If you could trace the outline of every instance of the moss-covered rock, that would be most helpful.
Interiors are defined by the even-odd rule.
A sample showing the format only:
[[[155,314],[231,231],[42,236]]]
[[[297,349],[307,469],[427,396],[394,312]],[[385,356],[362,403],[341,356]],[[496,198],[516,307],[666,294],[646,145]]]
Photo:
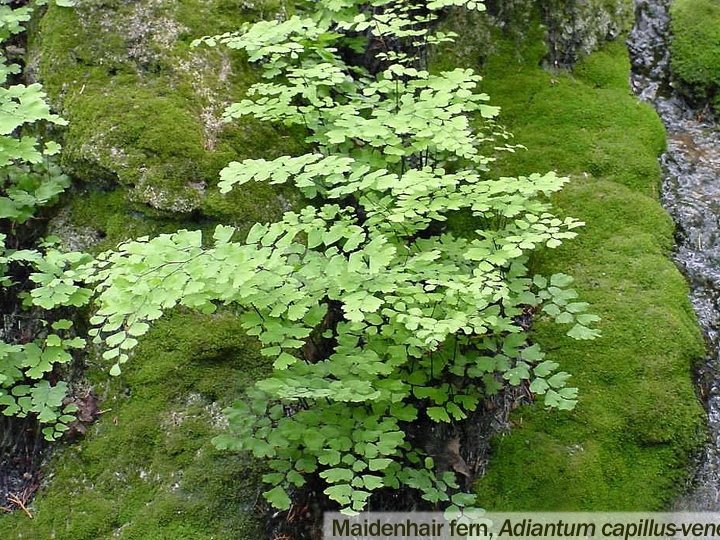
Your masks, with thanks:
[[[298,200],[296,194],[262,185],[247,186],[225,197],[215,187],[219,170],[232,160],[297,153],[299,138],[249,120],[226,125],[218,120],[226,104],[240,98],[257,76],[242,58],[217,49],[190,49],[190,42],[200,36],[236,29],[243,21],[274,16],[285,6],[281,1],[201,0],[80,0],[76,9],[59,8],[54,4],[34,23],[28,68],[45,85],[54,103],[71,124],[65,134],[63,164],[80,181],[65,199],[64,207],[51,222],[48,231],[61,237],[67,248],[97,251],[112,248],[127,238],[171,232],[181,228],[210,229],[219,221],[246,228],[256,221],[274,221]],[[88,540],[119,538],[151,540],[180,539],[250,540],[260,537],[256,505],[262,489],[254,462],[214,450],[210,439],[224,427],[220,411],[266,371],[256,346],[230,314],[209,317],[177,312],[163,320],[141,343],[122,377],[108,381],[107,364],[93,359],[80,386],[94,390],[105,413],[81,441],[59,448],[44,467],[45,481],[31,507],[36,519],[29,521],[21,514],[0,517],[0,538]]]
[[[534,260],[533,268],[542,273],[567,272],[575,277],[578,292],[602,318],[603,337],[593,342],[576,342],[563,334],[568,329],[536,319],[534,337],[561,367],[574,375],[570,381],[579,387],[579,404],[572,413],[547,411],[539,404],[520,408],[512,416],[511,432],[495,437],[487,474],[476,484],[482,506],[495,510],[597,510],[634,511],[659,509],[672,500],[688,477],[691,458],[704,441],[704,416],[693,387],[692,364],[704,356],[704,343],[688,298],[687,283],[669,258],[673,243],[673,223],[658,201],[661,174],[658,158],[665,146],[664,128],[652,108],[633,97],[628,85],[629,62],[626,47],[619,40],[580,61],[572,72],[540,69],[539,64],[546,55],[544,29],[536,23],[519,42],[516,36],[490,29],[493,46],[491,55],[471,40],[461,39],[450,51],[436,58],[435,69],[464,64],[479,69],[484,78],[483,88],[502,109],[500,120],[528,150],[507,155],[496,164],[495,175],[516,175],[554,170],[572,177],[572,183],[554,199],[561,214],[579,218],[587,223],[578,237]]]
[[[182,216],[168,216],[157,211],[154,215],[135,204],[128,202],[125,189],[119,188],[111,191],[79,190],[73,193],[64,208],[50,221],[50,232],[59,237],[67,249],[80,249],[86,251],[98,252],[114,248],[120,241],[145,235],[154,236],[158,234],[174,232],[180,228],[198,228],[198,224],[181,220]]]
[[[487,2],[493,26],[501,29],[509,36],[515,38],[514,45],[519,45],[527,33],[532,34],[538,12],[546,31],[545,38],[547,49],[543,59],[551,66],[560,67],[570,67],[576,64],[580,59],[597,50],[606,42],[616,38],[630,27],[634,19],[633,1],[629,0],[491,0]],[[477,39],[478,35],[486,37],[486,43],[491,46],[495,44],[494,40],[487,40],[486,17],[476,17],[472,24],[483,29],[480,33],[474,32],[463,32],[463,38]]]
[[[229,102],[237,100],[256,79],[256,74],[240,57],[219,49],[189,47],[193,39],[204,35],[234,30],[244,21],[275,15],[284,6],[280,0],[249,2],[237,0],[80,0],[72,10],[51,5],[36,25],[30,43],[30,64],[36,77],[44,84],[55,106],[71,124],[66,133],[62,163],[71,174],[93,186],[119,184],[125,187],[130,200],[173,213],[188,213],[200,210],[212,215],[218,207],[211,196],[220,169],[233,159],[284,154],[298,148],[294,138],[251,120],[225,126],[220,115]],[[282,208],[271,192],[251,186],[243,190],[243,203],[236,208],[222,207],[220,214],[249,221],[265,220],[267,207]]]
[[[138,349],[120,378],[109,380],[103,362],[92,363],[87,374],[101,400],[102,418],[91,427],[82,443],[65,446],[55,453],[46,468],[45,485],[31,507],[35,517],[31,522],[22,512],[0,518],[0,538],[11,540],[101,540],[114,538],[152,540],[253,540],[260,537],[256,504],[261,497],[257,466],[245,459],[214,450],[210,439],[225,427],[221,408],[231,403],[250,383],[267,372],[256,343],[245,336],[236,318],[228,315],[204,316],[177,312],[158,323]]]
[[[720,0],[676,0],[671,3],[671,28],[672,32],[671,51],[671,65],[673,74],[681,89],[694,101],[711,104],[720,112]]]

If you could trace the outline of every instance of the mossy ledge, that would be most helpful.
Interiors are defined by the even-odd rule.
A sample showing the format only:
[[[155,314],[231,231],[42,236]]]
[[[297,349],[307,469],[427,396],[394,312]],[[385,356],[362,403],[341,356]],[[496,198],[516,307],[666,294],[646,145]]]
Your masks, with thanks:
[[[674,0],[670,5],[672,38],[671,43],[671,65],[674,77],[681,90],[695,103],[702,103],[712,106],[716,112],[720,112],[720,0]]]
[[[242,58],[209,49],[189,49],[190,40],[206,34],[237,29],[241,22],[274,16],[286,6],[280,1],[200,0],[163,1],[80,0],[74,10],[51,5],[33,24],[28,62],[29,72],[45,85],[55,105],[71,123],[64,135],[63,165],[79,180],[49,227],[69,248],[100,251],[131,237],[171,232],[180,228],[211,229],[219,221],[245,229],[255,222],[275,221],[298,196],[260,183],[223,198],[215,187],[220,168],[233,159],[297,153],[297,138],[251,121],[232,126],[215,122],[226,104],[240,98],[257,76]],[[243,540],[260,537],[262,511],[254,509],[262,490],[255,462],[215,450],[210,441],[223,427],[221,409],[242,394],[243,389],[265,373],[266,364],[258,354],[257,347],[230,314],[210,317],[178,312],[161,321],[134,354],[132,363],[119,379],[108,380],[107,365],[90,351],[85,381],[75,381],[81,392],[91,387],[106,412],[80,442],[60,446],[45,465],[43,486],[31,507],[35,518],[31,521],[22,513],[0,517],[0,538],[32,540],[167,539]]]
[[[670,259],[674,226],[658,200],[661,173],[657,159],[665,145],[663,126],[651,107],[633,97],[628,84],[629,62],[625,44],[618,40],[582,60],[572,71],[548,72],[538,67],[545,56],[544,29],[535,24],[520,41],[492,30],[492,54],[482,44],[462,39],[457,47],[436,59],[436,69],[463,62],[485,75],[484,89],[502,109],[501,120],[529,150],[510,154],[499,162],[499,173],[506,176],[553,170],[572,177],[572,183],[554,200],[562,213],[587,221],[579,237],[535,261],[537,272],[567,272],[575,277],[578,292],[604,320],[599,324],[604,336],[595,342],[577,342],[564,336],[563,329],[536,319],[534,337],[573,378],[580,391],[580,403],[572,413],[546,412],[540,404],[522,407],[511,416],[512,431],[495,437],[488,472],[476,485],[482,507],[497,510],[602,510],[631,511],[663,509],[688,479],[691,458],[704,440],[704,415],[693,386],[692,365],[704,355],[704,343],[687,295],[687,283]],[[468,35],[464,27],[474,21],[450,21],[460,35]]]

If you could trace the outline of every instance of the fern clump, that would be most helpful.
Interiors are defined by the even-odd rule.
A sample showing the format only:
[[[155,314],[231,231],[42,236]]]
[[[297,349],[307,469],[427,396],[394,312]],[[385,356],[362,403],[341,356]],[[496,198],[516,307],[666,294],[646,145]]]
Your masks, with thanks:
[[[429,74],[422,60],[429,46],[453,39],[452,34],[433,34],[430,29],[440,10],[453,5],[482,11],[480,1],[438,0],[424,4],[397,0],[324,0],[307,3],[307,10],[285,20],[263,21],[229,34],[204,38],[197,43],[243,50],[262,70],[265,79],[250,88],[248,98],[226,109],[228,122],[251,116],[273,123],[306,129],[310,154],[230,163],[221,175],[220,188],[226,192],[251,182],[290,183],[315,202],[275,223],[255,225],[243,241],[232,227],[219,226],[209,241],[198,230],[129,241],[72,276],[95,282],[99,308],[92,320],[94,337],[110,346],[104,354],[116,375],[150,322],[178,304],[210,313],[222,305],[236,310],[247,332],[258,338],[275,369],[227,412],[231,429],[215,441],[220,448],[248,451],[269,463],[267,498],[278,508],[290,507],[289,489],[304,486],[308,474],[317,474],[327,483],[325,493],[347,511],[361,511],[375,490],[405,486],[419,490],[426,501],[459,507],[473,505],[475,495],[459,492],[453,473],[436,474],[434,461],[406,438],[405,426],[419,419],[443,423],[462,420],[506,384],[528,383],[550,408],[572,409],[578,391],[565,385],[569,376],[530,342],[518,319],[530,307],[570,327],[568,334],[580,340],[597,337],[586,303],[576,301],[569,275],[532,276],[527,268],[530,253],[574,237],[580,221],[553,216],[547,197],[568,181],[552,172],[513,179],[491,175],[495,140],[504,136],[494,121],[499,112],[477,88],[481,78],[468,68]],[[459,212],[471,213],[477,224],[476,238],[457,237],[446,226],[448,217]],[[373,70],[346,61],[350,50],[375,50]]]

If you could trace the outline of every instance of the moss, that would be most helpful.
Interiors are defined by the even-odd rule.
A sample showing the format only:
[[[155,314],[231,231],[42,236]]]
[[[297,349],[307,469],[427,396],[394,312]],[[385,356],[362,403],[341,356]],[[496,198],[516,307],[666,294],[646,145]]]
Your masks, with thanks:
[[[531,151],[518,153],[512,160],[512,169],[519,171],[548,170],[558,169],[564,174],[575,174],[609,178],[646,194],[658,194],[660,171],[657,157],[664,147],[665,141],[662,123],[651,108],[641,104],[629,95],[626,77],[619,77],[619,71],[628,68],[627,62],[618,63],[618,57],[624,58],[626,54],[623,44],[616,42],[580,63],[573,73],[551,73],[538,69],[535,63],[521,64],[501,53],[489,60],[483,72],[487,80],[484,88],[493,96],[498,96],[503,109],[501,121],[517,133],[515,142],[527,146]],[[495,70],[502,70],[506,77],[498,77]]]
[[[587,223],[579,237],[543,254],[534,261],[535,270],[543,273],[566,272],[575,276],[578,293],[601,318],[602,338],[592,342],[577,342],[563,335],[567,329],[536,319],[533,336],[562,368],[573,374],[571,382],[579,388],[580,403],[571,413],[546,411],[540,404],[521,407],[511,417],[512,431],[495,437],[487,474],[476,484],[482,506],[496,510],[657,510],[669,502],[688,478],[689,459],[704,441],[704,417],[692,383],[692,364],[704,355],[704,344],[688,299],[687,284],[668,256],[673,243],[673,223],[657,201],[661,171],[657,159],[664,147],[664,130],[653,110],[633,97],[628,87],[629,62],[624,44],[615,41],[580,62],[573,72],[547,72],[537,67],[543,46],[541,40],[515,47],[512,37],[495,32],[493,54],[487,56],[479,71],[486,77],[482,87],[502,109],[500,121],[516,134],[513,142],[527,146],[528,150],[505,155],[497,164],[495,175],[515,175],[554,169],[573,178],[570,184],[554,200],[560,214],[578,217]],[[477,68],[479,55],[465,42],[466,64]],[[538,27],[526,37],[531,41],[543,36]],[[455,58],[439,57],[440,67],[457,60],[457,52]],[[473,224],[458,218],[455,227],[468,227]]]
[[[550,351],[550,357],[575,376],[572,382],[580,388],[581,401],[571,414],[547,412],[538,406],[522,408],[514,417],[515,428],[510,435],[496,439],[495,454],[487,476],[478,484],[481,497],[488,506],[516,510],[646,510],[659,508],[675,494],[686,478],[688,458],[702,440],[702,415],[691,384],[690,364],[703,355],[703,344],[687,300],[687,285],[667,257],[666,249],[672,238],[672,225],[654,200],[605,180],[577,180],[556,200],[563,213],[579,217],[588,223],[580,238],[542,260],[539,269],[545,272],[568,271],[576,277],[580,294],[602,318],[603,338],[591,344],[569,340],[556,326],[538,323],[535,338]],[[548,485],[548,472],[563,455],[590,447],[596,451],[563,465]]]
[[[573,375],[582,399],[574,413],[549,413],[537,405],[520,409],[513,415],[514,431],[495,439],[490,471],[477,485],[483,504],[496,510],[581,509],[632,510],[661,508],[686,475],[687,458],[701,442],[702,415],[691,385],[690,363],[702,354],[702,342],[686,294],[686,285],[666,254],[672,245],[672,223],[657,202],[659,175],[657,157],[664,144],[664,131],[651,109],[630,96],[626,76],[630,66],[619,42],[587,58],[571,73],[547,73],[537,67],[548,52],[537,24],[507,39],[482,22],[481,32],[460,31],[464,38],[434,66],[483,65],[485,88],[504,109],[503,120],[529,149],[500,160],[498,174],[518,174],[551,168],[573,176],[573,183],[555,199],[561,212],[584,219],[588,224],[579,238],[535,261],[541,272],[566,271],[576,276],[580,293],[602,317],[603,338],[591,344],[569,340],[559,328],[537,320],[535,338]],[[162,321],[143,342],[122,378],[108,382],[99,364],[87,373],[103,399],[105,413],[81,444],[65,446],[51,461],[52,477],[32,506],[37,518],[30,523],[20,513],[0,519],[0,537],[31,539],[242,539],[259,537],[252,510],[259,491],[256,466],[237,456],[217,453],[208,441],[221,427],[216,403],[226,404],[266,370],[256,348],[230,316],[206,317],[177,313]],[[101,17],[81,17],[103,7],[119,17],[133,6],[124,2],[86,0],[79,12],[51,8],[41,22],[35,49],[40,59],[40,71],[53,96],[76,127],[68,135],[64,160],[93,187],[119,181],[124,187],[107,191],[92,190],[75,198],[69,211],[72,223],[104,232],[106,245],[135,234],[154,234],[182,226],[178,218],[166,219],[143,208],[142,186],[165,188],[182,199],[189,175],[203,192],[191,205],[216,218],[242,222],[266,219],[284,205],[271,190],[254,186],[223,200],[213,191],[213,176],[229,159],[294,152],[296,137],[249,123],[220,129],[212,138],[198,120],[205,106],[217,105],[199,98],[192,83],[177,66],[192,56],[187,44],[195,35],[233,28],[239,18],[265,15],[238,9],[247,2],[224,0],[157,3],[182,22],[171,54],[155,55],[152,43],[128,61],[132,43],[115,35],[102,36]],[[218,93],[239,93],[253,76],[241,62],[211,51],[194,74],[213,73],[229,61],[233,72]],[[262,2],[269,12],[280,4]],[[457,219],[457,228],[473,224]]]
[[[624,46],[622,42],[615,41],[610,43],[586,58],[573,68],[573,76],[579,79],[584,84],[597,88],[620,91],[626,88],[629,75],[626,62],[618,62],[618,56],[623,54],[622,50]],[[649,126],[650,122],[654,122],[655,126],[650,127],[657,133],[658,144],[664,144],[656,121],[649,121],[643,122]]]
[[[96,243],[92,246],[93,250],[98,251],[113,248],[121,241],[145,235],[154,236],[161,233],[168,233],[179,229],[183,225],[191,226],[193,224],[185,223],[176,218],[169,218],[162,215],[153,215],[136,208],[127,201],[126,192],[123,188],[107,192],[103,191],[83,191],[74,193],[68,205],[69,209],[68,221],[75,227],[87,228],[96,232]]]
[[[714,102],[716,110],[720,110],[720,22],[720,0],[677,0],[671,3],[671,26],[673,37],[671,43],[671,64],[674,75],[689,91],[694,98]]]
[[[82,444],[65,446],[53,457],[51,482],[43,488],[32,506],[36,518],[30,522],[20,513],[0,519],[0,537],[9,539],[40,540],[96,540],[114,538],[153,540],[168,539],[247,539],[259,537],[253,509],[258,494],[258,473],[253,464],[237,456],[222,454],[214,449],[209,441],[223,426],[218,410],[242,393],[244,387],[267,372],[255,342],[245,337],[236,319],[222,315],[209,317],[191,314],[176,313],[157,324],[141,345],[121,377],[108,382],[103,365],[93,365],[89,373],[96,390],[103,398],[101,420],[93,425]]]
[[[204,208],[213,213],[214,205],[205,203],[207,193],[214,192],[219,170],[231,160],[264,155],[275,156],[291,153],[297,147],[296,138],[246,119],[240,126],[225,125],[220,118],[225,105],[242,97],[247,87],[256,80],[256,74],[241,57],[220,49],[189,48],[192,40],[205,34],[233,30],[245,21],[273,15],[285,3],[273,0],[250,3],[237,0],[113,2],[86,0],[71,10],[50,6],[34,32],[30,48],[37,75],[57,107],[70,122],[62,158],[63,165],[78,178],[92,185],[116,183],[126,186],[129,199],[165,211],[188,213]],[[250,185],[245,191],[247,198],[266,201],[269,194]],[[247,216],[247,205],[230,212],[235,219],[256,220],[257,214]]]

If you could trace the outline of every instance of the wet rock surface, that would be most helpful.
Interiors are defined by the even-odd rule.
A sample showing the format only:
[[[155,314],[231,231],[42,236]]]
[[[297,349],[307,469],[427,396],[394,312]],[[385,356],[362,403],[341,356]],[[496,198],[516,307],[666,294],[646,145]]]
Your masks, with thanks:
[[[671,81],[669,40],[670,34],[669,0],[636,0],[637,21],[628,41],[633,68],[631,79],[633,89],[640,98],[653,104],[666,127],[668,134],[667,152],[661,158],[664,174],[662,201],[676,222],[678,246],[674,258],[691,283],[691,300],[708,342],[708,354],[705,364],[699,368],[700,393],[706,402],[708,414],[709,441],[701,458],[692,488],[677,504],[677,508],[699,511],[720,511],[720,182],[720,133],[718,122],[704,111],[695,109],[676,92]]]
[[[607,42],[615,39],[628,29],[632,22],[633,13],[632,0],[488,0],[486,4],[493,25],[522,38],[532,26],[535,15],[538,11],[546,31],[547,56],[546,62],[550,67],[571,68],[582,58],[597,50]],[[483,30],[481,25],[475,24],[475,28]],[[488,46],[492,47],[492,43],[488,41]]]

